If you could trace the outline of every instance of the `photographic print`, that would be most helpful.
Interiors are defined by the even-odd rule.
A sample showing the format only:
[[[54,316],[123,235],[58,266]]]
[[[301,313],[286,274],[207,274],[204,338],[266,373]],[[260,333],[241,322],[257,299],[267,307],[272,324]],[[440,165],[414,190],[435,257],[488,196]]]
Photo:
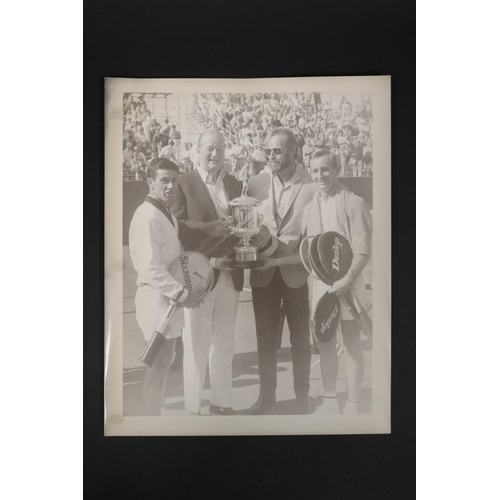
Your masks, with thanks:
[[[390,126],[390,77],[323,77],[241,80],[106,79],[105,106],[105,261],[106,265],[105,344],[105,435],[200,435],[339,434],[390,433],[390,251],[391,189]]]

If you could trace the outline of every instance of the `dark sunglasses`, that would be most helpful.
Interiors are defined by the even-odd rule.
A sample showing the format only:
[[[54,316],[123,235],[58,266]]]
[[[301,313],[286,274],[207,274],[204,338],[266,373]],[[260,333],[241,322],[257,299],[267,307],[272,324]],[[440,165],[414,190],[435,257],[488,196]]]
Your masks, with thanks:
[[[270,156],[273,151],[275,155],[281,155],[282,153],[282,149],[280,148],[276,148],[272,149],[265,149],[266,154],[269,156]]]

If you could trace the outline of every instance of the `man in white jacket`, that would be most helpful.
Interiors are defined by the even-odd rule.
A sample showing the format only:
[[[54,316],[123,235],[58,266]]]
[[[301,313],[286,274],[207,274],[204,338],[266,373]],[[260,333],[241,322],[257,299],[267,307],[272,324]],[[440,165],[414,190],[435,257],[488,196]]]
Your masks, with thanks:
[[[134,268],[138,272],[137,283],[138,288],[135,299],[137,321],[147,342],[153,334],[162,313],[167,310],[172,300],[181,306],[191,309],[200,306],[200,300],[195,292],[187,290],[169,274],[169,268],[181,251],[181,245],[178,236],[179,227],[176,219],[170,212],[167,205],[175,193],[179,172],[177,165],[165,158],[151,160],[147,170],[147,181],[149,188],[149,193],[143,204],[138,207],[132,219],[129,234],[130,253]],[[184,315],[179,313],[167,334],[166,341],[152,367],[147,369],[142,392],[142,403],[144,415],[151,416],[160,415],[167,376],[174,354],[176,338],[180,336],[184,321]]]
[[[311,177],[318,188],[311,202],[304,211],[303,220],[303,236],[312,236],[328,231],[334,231],[347,238],[353,253],[353,259],[347,274],[330,287],[322,282],[310,276],[308,280],[309,290],[310,311],[314,311],[317,303],[325,292],[334,293],[340,296],[352,290],[360,303],[365,304],[365,284],[363,276],[363,270],[369,260],[371,252],[372,225],[369,208],[361,197],[357,196],[339,182],[337,178],[340,170],[337,158],[326,149],[315,151],[312,155],[310,165]],[[323,398],[326,413],[338,414],[340,410],[337,399],[336,385],[338,370],[337,342],[343,346],[346,354],[346,377],[348,398],[342,414],[357,414],[364,371],[364,361],[360,340],[361,330],[346,306],[341,301],[340,324],[340,332],[328,343],[317,342],[320,358],[324,389]]]

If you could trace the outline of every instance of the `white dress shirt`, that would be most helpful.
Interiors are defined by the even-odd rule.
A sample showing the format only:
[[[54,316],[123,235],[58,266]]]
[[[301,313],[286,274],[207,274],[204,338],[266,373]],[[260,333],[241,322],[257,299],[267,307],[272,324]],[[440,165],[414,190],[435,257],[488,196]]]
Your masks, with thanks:
[[[230,210],[228,204],[228,197],[223,182],[223,177],[226,173],[221,170],[216,181],[213,181],[213,175],[204,170],[201,166],[197,165],[197,169],[203,181],[214,204],[215,209],[220,221],[230,215]],[[216,258],[211,258],[210,262],[213,268],[216,266]]]
[[[301,172],[298,166],[296,166],[295,172],[289,180],[285,182],[277,172],[273,172],[272,179],[273,200],[274,206],[274,214],[279,219],[278,226],[285,214],[290,200],[291,186],[301,180]]]
[[[201,166],[197,166],[197,170],[201,177],[206,187],[213,202],[219,219],[221,220],[230,215],[230,212],[228,204],[228,199],[223,182],[224,172],[220,172],[216,180],[213,179],[213,175],[206,171]]]

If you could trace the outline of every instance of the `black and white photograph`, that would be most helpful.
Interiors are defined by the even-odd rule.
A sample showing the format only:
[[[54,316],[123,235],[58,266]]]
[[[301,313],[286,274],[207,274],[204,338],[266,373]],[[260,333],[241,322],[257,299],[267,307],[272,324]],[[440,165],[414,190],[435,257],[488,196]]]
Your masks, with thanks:
[[[254,80],[172,80],[106,79],[105,128],[106,229],[105,234],[106,290],[105,435],[209,435],[390,433],[390,77],[351,77]]]

